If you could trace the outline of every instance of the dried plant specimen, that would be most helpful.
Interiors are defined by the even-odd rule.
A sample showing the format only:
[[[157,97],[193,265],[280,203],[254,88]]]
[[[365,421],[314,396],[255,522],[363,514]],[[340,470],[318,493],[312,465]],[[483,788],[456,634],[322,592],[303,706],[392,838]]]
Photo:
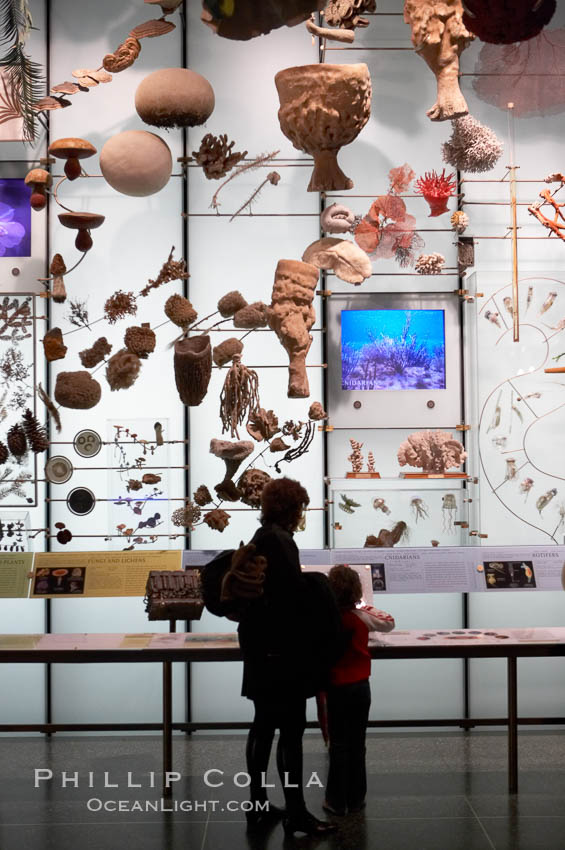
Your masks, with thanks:
[[[242,364],[240,355],[234,355],[232,365],[226,375],[220,397],[220,409],[219,413],[222,424],[222,433],[229,431],[231,436],[239,439],[238,426],[244,422],[248,415],[252,415],[260,406],[258,391],[258,374],[253,370]]]
[[[62,406],[73,409],[89,409],[93,407],[101,400],[101,385],[86,371],[75,371],[73,372],[61,372],[57,374],[54,393],[55,401]]]
[[[212,354],[214,363],[219,367],[221,367],[225,365],[237,355],[240,356],[243,350],[243,343],[238,339],[234,337],[230,337],[218,345],[213,348]]]
[[[30,329],[33,327],[33,320],[29,298],[22,299],[18,297],[12,298],[8,296],[4,296],[0,303],[0,340],[9,341],[13,344],[21,342],[31,337]]]
[[[424,59],[436,77],[437,83],[437,101],[426,113],[433,122],[447,120],[467,114],[468,110],[466,102],[459,86],[459,58],[462,51],[468,46],[475,36],[465,28],[462,17],[463,9],[461,0],[404,0],[404,19],[412,28],[412,43],[416,52]]]
[[[248,303],[239,291],[234,290],[229,292],[218,300],[217,307],[222,317],[227,318],[234,316],[238,311],[248,306]]]
[[[43,344],[45,356],[48,362],[52,362],[64,358],[67,352],[67,346],[64,345],[62,332],[60,328],[56,327],[46,332],[43,339]]]
[[[173,294],[167,300],[164,306],[164,312],[168,319],[176,325],[186,331],[188,327],[196,321],[198,315],[196,311],[189,300],[179,294]]]
[[[211,503],[212,501],[212,497],[208,488],[204,485],[200,485],[194,493],[193,496],[194,502],[201,507]]]
[[[174,511],[171,516],[171,521],[174,526],[188,528],[192,530],[194,526],[201,518],[201,510],[199,506],[189,501],[187,501],[184,506]]]
[[[215,509],[204,515],[204,522],[212,529],[222,532],[229,525],[230,516],[227,512],[221,509]]]
[[[88,310],[85,302],[77,300],[75,301],[70,301],[69,306],[70,310],[66,317],[69,322],[77,327],[83,327],[90,328]]]
[[[28,452],[28,446],[25,432],[22,426],[18,424],[14,424],[9,430],[7,434],[7,446],[10,453],[20,462]]]
[[[28,0],[2,0],[1,8],[2,22],[2,53],[0,57],[0,64],[4,69],[7,77],[8,107],[13,112],[15,107],[23,119],[23,141],[33,142],[37,139],[37,118],[34,108],[35,103],[41,96],[44,89],[45,81],[41,65],[32,61],[25,51],[25,44],[32,26],[32,20]]]
[[[125,348],[142,359],[147,359],[148,355],[155,350],[156,340],[156,336],[154,332],[150,327],[149,323],[142,323],[142,326],[132,326],[126,330],[124,337],[124,342]]]
[[[442,145],[442,153],[444,161],[459,170],[474,173],[489,171],[496,165],[503,151],[503,145],[496,135],[493,130],[483,125],[476,119],[469,115],[452,120],[452,134],[449,140]]]
[[[8,459],[8,450],[6,446],[3,442],[0,441],[0,465],[4,465]]]
[[[156,279],[155,280],[149,279],[148,285],[140,292],[140,296],[146,297],[152,289],[157,288],[163,284],[176,280],[187,280],[189,276],[186,265],[185,259],[173,260],[173,256],[175,247],[173,246],[167,259],[164,263]]]
[[[400,466],[408,465],[421,468],[424,472],[441,474],[453,467],[460,467],[467,456],[462,444],[450,434],[439,430],[433,431],[414,432],[400,445],[397,456]]]
[[[251,413],[246,427],[248,432],[256,441],[269,440],[280,430],[277,417],[273,410],[266,410],[259,407]]]
[[[248,468],[239,479],[237,485],[241,495],[241,501],[248,506],[255,508],[260,508],[261,502],[261,496],[263,489],[268,482],[272,480],[270,475],[264,471],[253,468]]]
[[[342,27],[349,29],[362,28],[369,26],[369,21],[362,14],[374,13],[377,7],[376,0],[330,0],[323,13],[326,22],[329,26]]]
[[[208,132],[203,138],[198,151],[193,151],[192,155],[198,165],[202,167],[205,175],[208,179],[219,179],[224,176],[247,155],[247,151],[241,152],[233,151],[234,141],[228,142],[227,134],[222,134],[218,137]]]
[[[46,451],[49,447],[49,441],[45,427],[41,425],[31,410],[27,408],[24,413],[22,425],[29,445],[31,449],[34,453],[40,453]]]
[[[106,378],[112,391],[130,388],[135,382],[139,374],[141,367],[141,362],[139,356],[124,348],[115,353],[108,361],[106,371]]]
[[[207,392],[212,370],[212,355],[209,335],[201,335],[180,340],[175,343],[174,352],[174,366],[175,380],[180,399],[186,406],[198,406],[204,398]]]
[[[1,137],[5,140],[21,141],[24,136],[23,119],[22,112],[17,93],[16,87],[4,69],[0,69],[0,125]]]
[[[112,324],[128,315],[135,315],[137,312],[137,306],[135,297],[132,291],[126,292],[119,290],[106,300],[104,307],[104,314],[106,319]]]
[[[315,321],[315,311],[313,305],[314,292],[318,282],[318,271],[316,267],[309,264],[293,260],[280,260],[277,265],[271,303],[268,313],[269,326],[274,330],[289,357],[289,373],[288,398],[304,398],[309,396],[309,387],[305,361],[313,339],[309,332]]]
[[[441,253],[433,252],[435,253],[421,255],[417,260],[415,266],[415,270],[418,274],[435,275],[440,274],[446,262],[445,258]]]
[[[112,346],[105,337],[100,337],[91,347],[80,352],[79,355],[83,367],[88,368],[93,368],[104,360],[106,356],[110,354]]]

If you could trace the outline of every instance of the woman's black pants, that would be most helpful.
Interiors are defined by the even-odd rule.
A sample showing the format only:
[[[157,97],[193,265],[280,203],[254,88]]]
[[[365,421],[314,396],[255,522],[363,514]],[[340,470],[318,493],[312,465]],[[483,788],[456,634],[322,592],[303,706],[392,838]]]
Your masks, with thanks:
[[[330,762],[326,790],[326,800],[335,810],[356,809],[364,803],[367,788],[365,758],[365,740],[371,697],[368,679],[358,682],[328,688],[327,701],[329,734],[330,744],[329,748]]]
[[[247,769],[250,779],[250,794],[252,802],[264,802],[267,798],[266,779],[270,754],[275,731],[279,728],[279,738],[277,748],[277,767],[285,798],[287,813],[291,817],[301,814],[305,809],[302,773],[303,766],[302,739],[306,724],[306,699],[302,697],[286,697],[279,701],[261,697],[253,700],[255,708],[255,716],[249,732],[246,751]]]

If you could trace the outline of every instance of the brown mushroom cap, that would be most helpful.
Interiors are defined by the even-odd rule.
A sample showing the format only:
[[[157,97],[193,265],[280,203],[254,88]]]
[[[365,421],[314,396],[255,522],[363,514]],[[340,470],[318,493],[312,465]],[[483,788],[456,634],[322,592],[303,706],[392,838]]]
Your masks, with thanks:
[[[64,138],[55,141],[50,145],[48,150],[49,154],[58,158],[65,159],[69,158],[84,159],[96,154],[97,150],[91,143],[86,140],[79,138]]]
[[[66,213],[61,213],[58,217],[62,225],[71,229],[84,230],[98,229],[105,220],[105,216],[99,214],[87,212],[68,212]]]
[[[47,171],[41,168],[37,168],[29,171],[25,178],[25,184],[28,185],[39,184],[48,187],[52,185],[52,175]]]
[[[234,441],[234,442],[213,438],[210,443],[210,452],[217,457],[226,460],[243,460],[249,456],[254,449],[254,444],[249,441]]]

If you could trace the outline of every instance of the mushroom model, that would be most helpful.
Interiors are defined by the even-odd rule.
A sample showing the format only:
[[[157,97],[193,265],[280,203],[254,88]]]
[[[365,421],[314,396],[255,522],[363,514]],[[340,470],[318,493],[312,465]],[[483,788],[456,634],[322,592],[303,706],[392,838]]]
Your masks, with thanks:
[[[135,96],[135,107],[141,119],[148,125],[171,128],[190,127],[204,124],[213,112],[215,104],[214,91],[208,80],[196,72],[185,68],[167,68],[155,71],[144,78],[137,88]]]
[[[98,228],[105,221],[105,216],[99,214],[87,212],[68,212],[59,214],[58,218],[62,225],[68,228],[78,230],[77,236],[75,240],[76,249],[82,252],[86,252],[92,248],[93,242],[90,234],[90,230]]]
[[[91,157],[97,152],[95,147],[89,142],[80,138],[65,138],[54,141],[49,147],[49,154],[55,157],[66,160],[64,171],[67,178],[72,181],[80,177],[82,169],[79,160]]]
[[[151,195],[159,191],[168,183],[172,168],[172,154],[165,141],[155,134],[142,130],[128,130],[111,137],[103,146],[100,156],[100,166],[103,175],[108,184],[117,191],[123,194],[136,197],[143,197]]]
[[[45,169],[37,168],[29,171],[25,178],[25,184],[31,187],[32,192],[30,202],[32,209],[38,211],[44,208],[46,204],[47,195],[46,191],[52,184],[52,177]]]

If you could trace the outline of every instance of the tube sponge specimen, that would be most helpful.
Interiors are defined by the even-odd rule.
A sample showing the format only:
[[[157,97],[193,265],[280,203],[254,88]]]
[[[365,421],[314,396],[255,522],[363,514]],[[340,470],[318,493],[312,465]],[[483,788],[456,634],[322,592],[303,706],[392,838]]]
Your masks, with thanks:
[[[141,362],[138,356],[124,348],[120,350],[109,359],[106,371],[106,377],[112,391],[122,389],[128,389],[133,385],[139,374],[141,366]]]
[[[89,409],[93,407],[101,400],[101,385],[86,371],[74,371],[72,372],[61,372],[57,375],[54,396],[57,403],[64,407],[72,409]]]

